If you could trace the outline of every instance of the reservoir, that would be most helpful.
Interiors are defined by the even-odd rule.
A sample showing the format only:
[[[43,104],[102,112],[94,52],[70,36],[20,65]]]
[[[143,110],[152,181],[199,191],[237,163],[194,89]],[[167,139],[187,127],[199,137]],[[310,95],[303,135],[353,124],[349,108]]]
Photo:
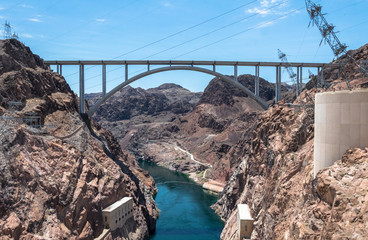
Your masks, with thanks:
[[[157,205],[160,210],[160,216],[157,221],[156,228],[156,233],[149,239],[156,240],[209,240],[213,240],[220,239],[220,235],[223,227],[223,223],[210,207],[217,200],[216,196],[204,192],[201,186],[195,183],[182,173],[175,172],[148,162],[140,162],[140,166],[144,169],[148,171],[155,181],[158,189],[158,193],[155,199]]]

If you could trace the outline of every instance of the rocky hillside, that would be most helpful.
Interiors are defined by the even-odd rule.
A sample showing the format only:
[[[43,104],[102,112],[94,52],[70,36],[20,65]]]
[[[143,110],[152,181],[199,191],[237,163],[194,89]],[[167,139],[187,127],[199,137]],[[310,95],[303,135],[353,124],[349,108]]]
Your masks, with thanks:
[[[367,168],[368,160],[368,148],[362,149],[353,148],[348,150],[341,159],[332,166],[319,172],[316,178],[313,178],[314,112],[313,108],[300,108],[294,109],[278,104],[259,115],[257,123],[250,127],[249,134],[244,135],[237,144],[230,148],[229,153],[233,153],[239,164],[221,194],[218,201],[213,207],[226,223],[221,236],[224,240],[236,239],[237,234],[236,209],[238,203],[246,203],[250,206],[252,215],[255,220],[252,239],[366,239],[368,233],[365,221],[368,216],[367,200],[368,195],[366,190],[368,186]],[[350,62],[345,62],[346,57],[344,56],[336,61],[343,61],[346,69],[351,69],[347,74],[352,88],[365,87],[368,79],[358,72],[357,66]],[[338,69],[326,69],[324,74],[331,89],[347,88],[344,77],[338,78]],[[313,104],[315,91],[313,82],[308,84],[307,88],[294,103],[300,104]],[[351,52],[358,60],[368,59],[368,45]]]
[[[94,117],[97,121],[102,122],[106,121],[113,122],[124,120],[131,119],[137,116],[151,116],[181,114],[191,111],[200,99],[201,93],[193,93],[175,84],[164,84],[158,87],[146,90],[139,88],[134,88],[127,86],[117,93],[113,95],[110,99],[97,110]],[[101,97],[101,94],[87,94],[86,98],[91,105]]]
[[[0,209],[0,239],[92,239],[100,235],[103,229],[102,210],[124,196],[131,196],[134,200],[134,217],[128,221],[124,230],[110,233],[115,239],[148,239],[148,233],[154,231],[157,212],[151,193],[154,189],[153,180],[142,170],[137,167],[134,159],[121,150],[111,134],[89,119],[82,119],[77,110],[77,98],[63,78],[44,65],[42,60],[21,43],[13,39],[0,41],[0,178],[1,182]]]
[[[206,103],[210,103],[214,105],[222,105],[220,104],[232,105],[234,102],[234,97],[247,97],[247,94],[238,88],[228,84],[224,81],[217,78],[215,78],[216,80],[210,82],[205,91],[199,103],[200,104]],[[260,77],[260,97],[266,101],[270,101],[274,99],[275,95],[275,88],[273,84]],[[245,75],[240,75],[237,80],[243,85],[253,92],[254,92],[254,88],[255,76],[247,74]],[[282,90],[283,92],[287,91],[286,87],[282,86]]]

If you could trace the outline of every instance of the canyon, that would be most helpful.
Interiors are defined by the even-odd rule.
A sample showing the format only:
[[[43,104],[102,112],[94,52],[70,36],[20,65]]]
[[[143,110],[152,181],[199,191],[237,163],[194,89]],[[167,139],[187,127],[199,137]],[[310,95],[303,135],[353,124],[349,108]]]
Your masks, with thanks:
[[[235,239],[238,233],[237,216],[237,204],[248,204],[255,222],[251,239],[363,239],[368,236],[367,225],[368,148],[351,147],[333,165],[318,172],[317,176],[313,178],[314,121],[314,97],[317,92],[367,88],[368,80],[348,56],[343,56],[333,62],[344,64],[345,76],[341,76],[337,68],[325,68],[323,74],[327,84],[324,88],[315,88],[322,74],[312,77],[302,92],[297,98],[292,86],[282,86],[283,101],[274,104],[274,85],[261,78],[260,96],[271,105],[266,111],[244,92],[218,78],[214,78],[202,93],[194,93],[176,84],[164,84],[156,88],[148,89],[125,87],[101,106],[92,118],[78,112],[78,96],[73,93],[63,77],[44,64],[42,59],[17,40],[0,40],[0,119],[1,123],[0,136],[1,195],[0,200],[0,237],[6,239],[31,239],[40,238],[63,239],[92,239],[98,237],[103,231],[102,209],[126,196],[132,197],[134,217],[125,223],[125,228],[108,233],[107,239],[147,239],[154,231],[159,212],[153,197],[157,192],[156,184],[148,172],[139,167],[137,160],[152,162],[169,169],[187,174],[200,184],[217,183],[221,186],[217,202],[211,206],[225,224],[221,234],[223,240]],[[358,49],[348,52],[358,61],[368,60],[368,44]],[[254,75],[239,75],[238,81],[253,91]],[[101,97],[100,92],[86,95],[90,107]],[[30,119],[37,124],[29,124]]]
[[[277,104],[272,103],[273,93],[272,84],[263,82],[265,89],[261,89],[261,97],[272,105],[266,112],[261,109],[243,93],[216,78],[211,81],[197,103],[193,104],[190,110],[177,115],[169,113],[144,114],[128,120],[117,120],[109,121],[98,113],[96,117],[106,128],[115,130],[121,146],[134,154],[136,158],[154,162],[170,169],[190,174],[193,179],[202,184],[211,179],[224,184],[224,190],[220,192],[218,201],[212,207],[225,223],[221,236],[224,240],[235,239],[238,229],[236,220],[237,204],[247,203],[255,220],[252,239],[364,239],[367,235],[365,221],[367,214],[365,205],[367,193],[363,190],[367,187],[366,180],[367,148],[351,148],[332,166],[324,169],[313,179],[314,115],[314,97],[317,92],[317,86],[322,74],[312,77],[298,98],[283,87],[283,101]],[[336,68],[325,68],[323,76],[327,83],[324,89],[318,88],[318,91],[335,91],[366,88],[368,80],[347,56],[344,55],[333,63],[343,63],[345,76],[342,76]],[[348,52],[359,62],[368,58],[368,44],[358,49]],[[252,75],[241,75],[238,81],[251,89],[254,79]],[[203,164],[198,164],[191,160],[192,156]],[[166,114],[170,116],[165,119]]]

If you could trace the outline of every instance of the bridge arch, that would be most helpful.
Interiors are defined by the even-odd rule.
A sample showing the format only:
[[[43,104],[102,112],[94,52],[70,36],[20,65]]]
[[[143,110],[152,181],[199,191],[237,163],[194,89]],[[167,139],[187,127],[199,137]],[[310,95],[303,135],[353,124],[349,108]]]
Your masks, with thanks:
[[[150,70],[142,73],[130,78],[126,81],[117,86],[100,99],[91,107],[87,113],[91,117],[94,113],[104,102],[121,89],[130,84],[142,78],[156,73],[169,71],[180,70],[186,70],[200,72],[215,76],[220,78],[227,82],[227,83],[232,84],[242,90],[249,96],[262,106],[265,110],[269,109],[267,103],[257,96],[251,91],[247,88],[238,82],[227,76],[217,72],[204,68],[197,67],[191,66],[171,66],[167,67],[164,67]]]

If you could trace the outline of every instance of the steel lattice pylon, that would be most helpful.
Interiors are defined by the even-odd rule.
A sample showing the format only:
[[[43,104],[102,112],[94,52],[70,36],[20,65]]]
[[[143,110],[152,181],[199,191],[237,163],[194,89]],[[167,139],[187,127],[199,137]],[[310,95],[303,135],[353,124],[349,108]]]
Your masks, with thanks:
[[[297,73],[296,75],[291,65],[288,61],[286,54],[284,53],[279,49],[278,50],[278,55],[280,60],[286,65],[285,67],[288,72],[290,78],[292,82],[296,87],[297,88],[296,95],[299,96],[299,93],[301,89],[299,89],[299,82],[297,78]]]
[[[4,38],[7,39],[11,39],[12,37],[12,28],[9,22],[7,21],[5,21],[4,28]]]
[[[323,37],[321,44],[323,40],[328,43],[332,50],[336,58],[344,54],[354,62],[354,63],[363,74],[368,77],[368,70],[359,64],[353,56],[346,51],[347,45],[340,42],[334,31],[335,26],[327,22],[322,11],[322,7],[316,4],[310,0],[305,0],[307,10],[313,24],[317,26]]]
[[[286,68],[289,74],[291,80],[293,84],[296,84],[296,79],[297,75],[296,75],[288,61],[286,54],[284,54],[279,48],[278,51],[278,55],[280,60],[286,64],[286,65],[285,69]]]
[[[323,38],[321,42],[321,44],[324,39],[327,42],[333,51],[335,56],[337,57],[346,52],[347,46],[339,41],[334,30],[335,26],[332,25],[328,23],[324,17],[324,14],[322,14],[322,8],[321,6],[314,3],[310,0],[305,0],[306,4],[307,10],[311,19],[312,23],[316,25],[320,31],[322,35]]]

